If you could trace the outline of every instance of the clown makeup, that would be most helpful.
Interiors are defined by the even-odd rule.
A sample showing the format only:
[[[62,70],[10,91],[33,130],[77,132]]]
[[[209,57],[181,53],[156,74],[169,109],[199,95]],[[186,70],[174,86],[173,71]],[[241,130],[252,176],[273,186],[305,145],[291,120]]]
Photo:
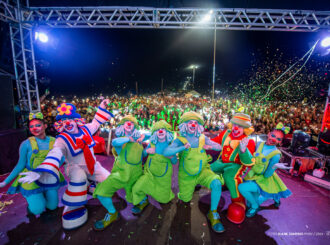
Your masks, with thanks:
[[[243,136],[244,131],[243,127],[240,126],[236,124],[233,124],[232,127],[232,133],[233,137],[234,137],[236,138],[241,136],[242,134]]]
[[[125,134],[130,135],[134,129],[134,123],[130,121],[126,121],[123,125],[124,126]]]
[[[191,120],[187,123],[188,133],[191,134],[195,133],[198,128],[198,122],[195,120]]]
[[[164,142],[166,139],[166,130],[164,129],[159,129],[157,132],[158,141],[160,142]]]
[[[45,131],[47,127],[48,126],[41,121],[36,119],[29,122],[29,129],[32,135],[38,138],[42,138],[41,139],[45,138]]]
[[[278,130],[274,130],[269,133],[268,132],[266,144],[269,145],[277,145],[281,143],[283,139],[284,135],[282,131]]]
[[[64,130],[68,132],[69,133],[74,134],[78,133],[78,129],[77,124],[74,120],[70,119],[66,119],[62,120],[64,126]]]

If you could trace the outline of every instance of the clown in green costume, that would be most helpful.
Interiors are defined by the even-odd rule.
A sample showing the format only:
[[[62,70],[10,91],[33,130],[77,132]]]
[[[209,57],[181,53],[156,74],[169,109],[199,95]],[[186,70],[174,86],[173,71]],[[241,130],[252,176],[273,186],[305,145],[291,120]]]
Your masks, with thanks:
[[[146,195],[150,195],[157,201],[161,203],[169,203],[175,196],[171,189],[172,177],[172,164],[176,164],[177,160],[176,156],[169,157],[165,157],[163,153],[165,149],[173,141],[173,134],[171,130],[171,126],[163,120],[161,120],[154,124],[151,130],[152,135],[150,139],[151,142],[146,151],[149,155],[145,165],[144,166],[144,173],[135,184],[133,187],[133,204],[135,205],[131,211],[135,214],[139,213],[149,204]]]
[[[15,179],[12,185],[8,190],[9,194],[21,193],[28,203],[28,213],[36,215],[40,214],[45,211],[45,208],[52,210],[56,209],[58,205],[58,191],[59,187],[66,184],[63,176],[60,172],[59,183],[55,185],[51,184],[39,186],[38,181],[31,181],[25,182],[27,172],[35,170],[45,159],[48,153],[53,147],[55,140],[53,137],[46,136],[45,131],[47,126],[43,121],[43,116],[41,112],[37,113],[30,113],[29,118],[29,130],[33,136],[22,142],[19,152],[19,160],[16,166],[9,176],[4,181],[0,183],[0,188],[5,186]],[[60,163],[64,163],[64,158],[62,158]]]
[[[204,122],[200,114],[193,112],[187,112],[182,115],[179,126],[180,132],[180,136],[176,139],[173,142],[164,152],[164,156],[172,156],[179,153],[179,161],[180,159],[178,177],[179,189],[178,198],[185,202],[189,202],[192,198],[195,186],[199,184],[208,188],[211,189],[211,208],[208,213],[207,217],[211,224],[212,229],[216,232],[220,233],[224,231],[224,227],[220,221],[220,216],[217,210],[221,195],[221,189],[223,182],[222,176],[216,174],[210,169],[209,160],[210,160],[205,151],[209,149],[220,151],[222,146],[212,141],[202,133],[204,129],[203,126]]]
[[[94,197],[99,199],[101,203],[108,211],[103,220],[95,221],[94,228],[96,230],[103,230],[119,218],[119,214],[113,205],[112,201],[112,197],[117,190],[124,188],[126,192],[126,200],[131,203],[133,202],[132,191],[132,187],[142,174],[142,161],[144,154],[144,149],[141,144],[143,140],[147,138],[138,131],[138,123],[135,117],[130,115],[123,117],[115,131],[117,138],[112,141],[115,150],[116,158],[111,173],[106,180],[98,184],[93,194]]]
[[[279,123],[274,130],[271,131],[267,136],[267,141],[259,144],[257,150],[254,154],[255,159],[255,164],[248,173],[244,180],[244,182],[238,186],[240,193],[246,198],[249,208],[246,212],[246,217],[253,217],[260,209],[260,204],[267,199],[273,199],[277,208],[280,204],[280,198],[286,198],[290,196],[291,192],[282,181],[275,171],[278,168],[285,169],[290,168],[279,162],[282,153],[277,149],[276,145],[281,143],[285,134],[291,130],[287,127],[284,127],[282,123]]]

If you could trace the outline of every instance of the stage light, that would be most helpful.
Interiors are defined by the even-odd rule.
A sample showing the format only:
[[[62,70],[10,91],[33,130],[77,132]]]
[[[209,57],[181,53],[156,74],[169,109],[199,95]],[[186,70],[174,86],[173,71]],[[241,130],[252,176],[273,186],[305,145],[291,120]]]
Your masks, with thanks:
[[[328,37],[324,38],[321,42],[321,46],[326,48],[329,47],[330,47],[330,37]]]
[[[48,42],[48,36],[44,33],[38,33],[38,38],[41,42],[45,43]]]

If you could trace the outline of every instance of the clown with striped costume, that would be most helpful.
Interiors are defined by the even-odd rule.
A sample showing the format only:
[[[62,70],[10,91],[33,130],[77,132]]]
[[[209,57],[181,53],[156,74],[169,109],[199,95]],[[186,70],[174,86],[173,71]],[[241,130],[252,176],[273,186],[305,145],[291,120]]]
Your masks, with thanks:
[[[36,180],[40,186],[51,183],[58,183],[60,174],[59,168],[60,160],[64,155],[65,159],[65,172],[69,179],[68,187],[63,196],[62,201],[65,206],[62,217],[63,228],[68,229],[74,229],[84,224],[87,220],[87,210],[84,206],[87,202],[87,192],[88,180],[99,182],[104,181],[110,173],[97,162],[94,153],[93,148],[95,144],[94,140],[92,136],[104,122],[114,116],[106,110],[106,106],[110,101],[107,99],[102,101],[92,122],[87,124],[76,111],[76,107],[72,104],[68,103],[63,103],[57,108],[58,114],[56,117],[55,129],[60,133],[56,139],[53,149],[49,152],[44,162],[40,165],[32,172],[26,173],[28,180]]]

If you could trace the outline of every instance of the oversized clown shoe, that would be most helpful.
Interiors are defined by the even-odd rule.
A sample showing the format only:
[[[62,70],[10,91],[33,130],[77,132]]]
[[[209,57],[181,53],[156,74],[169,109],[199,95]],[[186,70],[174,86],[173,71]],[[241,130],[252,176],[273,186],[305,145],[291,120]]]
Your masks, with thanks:
[[[224,228],[220,220],[220,216],[217,210],[221,195],[221,189],[223,181],[222,177],[216,174],[210,169],[209,160],[205,150],[213,149],[212,150],[220,151],[222,146],[212,141],[202,133],[204,130],[203,126],[204,122],[200,114],[193,112],[186,112],[181,117],[179,126],[180,136],[176,138],[170,146],[165,149],[164,156],[172,156],[179,153],[179,166],[178,179],[179,189],[178,198],[184,202],[188,202],[192,199],[196,184],[197,185],[201,185],[211,189],[211,207],[208,213],[207,217],[211,224],[212,229],[216,232],[220,233],[224,231]]]
[[[87,202],[87,193],[88,179],[97,182],[101,182],[105,180],[110,173],[97,162],[93,150],[95,143],[92,136],[98,129],[102,123],[106,122],[113,115],[105,109],[110,100],[103,100],[98,108],[92,123],[85,124],[84,121],[76,111],[76,107],[72,104],[68,103],[63,103],[57,108],[58,114],[56,117],[55,129],[60,133],[56,139],[53,148],[48,154],[45,160],[32,172],[26,172],[29,181],[34,180],[41,186],[50,186],[58,184],[60,175],[59,166],[61,157],[65,157],[65,171],[69,179],[68,187],[62,198],[62,203],[65,205],[62,217],[63,228],[68,229],[74,229],[84,224],[87,220],[87,210],[84,206]]]
[[[132,193],[132,187],[142,174],[142,160],[144,156],[144,149],[141,142],[151,136],[146,137],[138,131],[138,123],[135,117],[129,115],[122,118],[117,127],[115,133],[117,137],[111,142],[114,147],[114,154],[116,157],[111,173],[107,179],[103,182],[98,184],[93,194],[94,197],[99,199],[102,205],[106,208],[107,212],[103,219],[95,222],[94,227],[95,230],[103,230],[115,221],[119,219],[119,213],[115,208],[112,201],[112,197],[117,190],[124,188],[126,192],[126,201],[131,203],[133,202]]]
[[[45,159],[50,150],[52,149],[55,142],[55,138],[46,135],[45,131],[48,125],[44,123],[43,113],[40,112],[36,113],[30,113],[29,118],[29,130],[33,136],[22,142],[19,151],[19,160],[16,166],[10,174],[4,181],[0,183],[0,188],[5,186],[13,180],[15,180],[8,190],[9,194],[21,193],[26,200],[28,204],[27,210],[29,214],[39,215],[47,209],[52,210],[56,209],[58,205],[58,191],[59,187],[66,184],[63,175],[59,172],[59,182],[46,188],[39,185],[34,181],[24,181],[29,177],[24,177],[25,173],[36,169]],[[60,162],[64,163],[64,158],[62,158]]]
[[[214,172],[223,176],[225,183],[231,194],[232,202],[228,207],[227,218],[232,222],[238,224],[242,223],[245,218],[245,211],[246,207],[244,198],[238,190],[238,185],[243,182],[242,176],[245,171],[254,164],[253,154],[255,150],[255,143],[252,139],[248,139],[248,137],[254,130],[251,124],[251,120],[248,115],[241,113],[235,113],[233,116],[228,125],[228,129],[222,132],[216,137],[211,140],[222,145],[222,151],[217,161],[211,164],[211,168]]]
[[[157,201],[161,203],[169,203],[175,196],[171,189],[172,179],[172,171],[173,173],[172,165],[177,163],[177,156],[166,157],[162,154],[172,141],[174,139],[170,124],[162,120],[155,123],[151,129],[151,134],[150,143],[146,149],[146,153],[149,154],[145,165],[144,166],[144,173],[133,186],[133,204],[135,205],[131,211],[135,214],[139,214],[148,204],[148,200],[146,195],[149,195]]]
[[[276,173],[275,170],[279,168],[282,169],[288,169],[292,167],[286,167],[283,163],[279,163],[281,156],[281,152],[277,149],[276,145],[278,145],[282,142],[284,135],[290,131],[290,128],[284,127],[282,123],[279,123],[274,130],[268,133],[266,142],[258,143],[257,150],[254,154],[256,160],[255,164],[248,173],[244,180],[245,182],[239,185],[238,189],[242,195],[246,198],[249,209],[246,212],[246,217],[253,217],[260,209],[260,204],[267,199],[273,199],[276,207],[279,207],[281,198],[287,198],[292,194],[291,192]]]

